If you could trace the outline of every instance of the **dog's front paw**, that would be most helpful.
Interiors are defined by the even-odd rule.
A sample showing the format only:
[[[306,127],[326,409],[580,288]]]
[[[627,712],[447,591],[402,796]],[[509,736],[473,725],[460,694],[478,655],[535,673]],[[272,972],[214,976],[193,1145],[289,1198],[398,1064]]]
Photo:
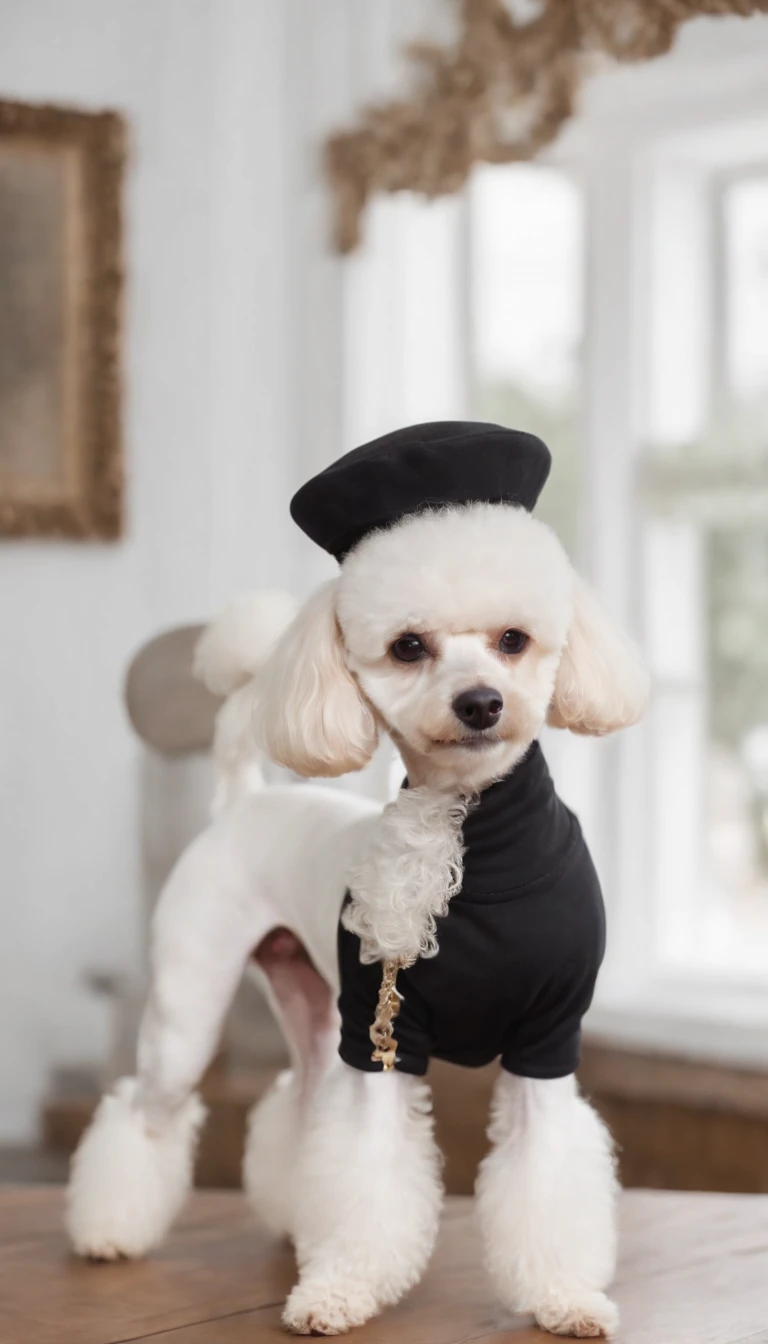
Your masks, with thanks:
[[[576,1297],[559,1297],[538,1307],[534,1313],[536,1321],[540,1328],[554,1334],[579,1338],[611,1337],[618,1327],[618,1310],[606,1295],[600,1292],[592,1292]]]
[[[369,1288],[364,1284],[349,1280],[338,1282],[327,1280],[310,1279],[298,1284],[288,1296],[282,1319],[284,1326],[293,1333],[304,1335],[338,1335],[363,1324],[378,1313],[379,1303]]]

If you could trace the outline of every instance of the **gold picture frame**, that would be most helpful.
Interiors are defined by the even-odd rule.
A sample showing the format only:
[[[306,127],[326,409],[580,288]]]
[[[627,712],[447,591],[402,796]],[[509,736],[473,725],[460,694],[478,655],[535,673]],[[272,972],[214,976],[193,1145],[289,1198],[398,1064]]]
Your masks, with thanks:
[[[121,429],[122,186],[126,154],[126,124],[116,112],[87,112],[63,107],[0,101],[0,537],[61,537],[112,540],[120,536],[124,517]]]

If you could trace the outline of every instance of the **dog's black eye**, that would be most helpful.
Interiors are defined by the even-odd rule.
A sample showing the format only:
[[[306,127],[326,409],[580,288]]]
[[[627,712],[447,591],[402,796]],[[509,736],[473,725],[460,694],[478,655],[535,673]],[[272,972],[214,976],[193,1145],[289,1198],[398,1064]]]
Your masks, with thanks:
[[[504,632],[499,642],[499,647],[500,651],[506,654],[519,654],[525,649],[529,642],[529,636],[524,632],[518,629],[512,628]]]
[[[416,635],[408,633],[397,638],[390,647],[390,652],[396,660],[407,663],[415,662],[426,656],[427,650],[421,639]]]

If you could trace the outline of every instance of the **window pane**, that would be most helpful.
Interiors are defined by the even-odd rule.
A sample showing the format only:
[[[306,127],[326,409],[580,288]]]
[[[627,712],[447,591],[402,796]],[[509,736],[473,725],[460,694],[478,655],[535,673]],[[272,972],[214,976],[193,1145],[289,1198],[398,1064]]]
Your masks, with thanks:
[[[768,392],[768,176],[757,176],[740,179],[730,184],[723,194],[723,211],[725,238],[727,337],[727,373],[731,393],[738,399],[752,399]]]
[[[572,554],[578,547],[579,464],[582,324],[582,201],[579,189],[567,174],[554,168],[527,165],[485,166],[474,171],[471,192],[471,281],[474,370],[473,413],[480,417],[541,434],[553,452],[553,471],[536,512],[552,524]]]
[[[768,945],[768,677],[768,530],[752,527],[711,532],[707,548],[707,570],[709,690],[709,723],[707,840],[716,891],[720,899],[715,925],[721,937],[725,921],[739,942],[758,943],[763,959]]]
[[[691,276],[691,285],[723,296],[725,339],[713,341],[715,398],[704,385],[705,422],[693,442],[658,444],[651,456],[649,507],[645,530],[645,570],[648,643],[656,681],[652,757],[660,947],[662,957],[718,971],[764,969],[768,943],[768,498],[768,174],[731,181],[723,188],[719,204],[723,230],[720,254],[703,205],[699,226],[708,248],[702,255],[713,277]],[[675,240],[658,235],[655,249],[674,248]],[[706,318],[714,328],[719,308],[714,302]]]

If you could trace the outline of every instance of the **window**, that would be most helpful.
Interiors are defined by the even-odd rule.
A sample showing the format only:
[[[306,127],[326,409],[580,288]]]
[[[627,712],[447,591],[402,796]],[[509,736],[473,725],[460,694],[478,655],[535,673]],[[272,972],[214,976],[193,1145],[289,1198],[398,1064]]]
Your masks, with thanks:
[[[584,340],[589,351],[586,380],[588,533],[598,538],[592,576],[644,641],[655,689],[646,723],[620,736],[602,761],[596,791],[606,845],[599,864],[606,887],[610,929],[609,951],[590,1024],[602,1037],[753,1064],[768,1062],[768,313],[768,99],[763,88],[743,82],[726,60],[712,64],[706,84],[686,83],[671,59],[637,75],[633,100],[623,101],[632,80],[624,73],[594,106],[587,136],[589,311]]]
[[[553,450],[553,470],[537,512],[552,525],[573,556],[579,549],[580,452],[582,428],[582,202],[580,188],[566,172],[553,167],[521,164],[501,167],[484,166],[475,170],[470,191],[470,275],[472,350],[472,413],[478,417],[540,434]]]
[[[688,179],[685,242],[698,238],[698,263],[687,265],[687,284],[698,293],[693,305],[705,339],[669,341],[666,369],[656,385],[657,405],[652,407],[643,533],[645,597],[649,648],[657,685],[652,773],[654,782],[659,956],[663,963],[718,972],[759,973],[768,965],[768,511],[765,507],[768,486],[768,165],[739,176],[706,173]],[[655,235],[656,303],[669,304],[662,277],[675,260],[662,254],[681,245],[670,239],[670,203],[662,199],[669,184],[661,173],[656,194],[667,225]],[[676,317],[660,317],[648,327],[650,339]],[[679,175],[672,188],[679,219],[682,197]],[[680,296],[690,321],[691,304],[683,291]],[[674,384],[686,393],[674,400]]]

